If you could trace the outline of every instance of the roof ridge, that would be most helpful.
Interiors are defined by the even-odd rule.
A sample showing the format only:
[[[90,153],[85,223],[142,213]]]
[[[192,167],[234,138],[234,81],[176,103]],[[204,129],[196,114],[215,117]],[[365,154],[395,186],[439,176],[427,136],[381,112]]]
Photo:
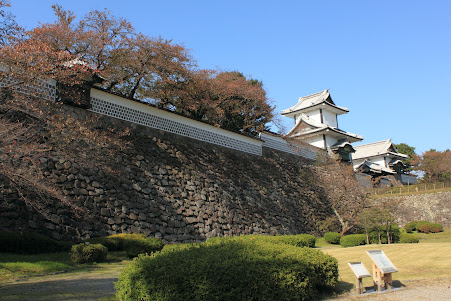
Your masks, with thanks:
[[[303,99],[313,98],[311,97],[317,96],[323,93],[328,91],[329,89],[328,87],[328,89],[318,92],[308,95],[300,97],[297,98],[300,99],[302,98]]]
[[[386,140],[384,140],[373,142],[368,143],[354,146],[355,147],[365,147],[370,146],[376,144],[384,144],[389,140],[390,140],[392,139],[388,139]]]

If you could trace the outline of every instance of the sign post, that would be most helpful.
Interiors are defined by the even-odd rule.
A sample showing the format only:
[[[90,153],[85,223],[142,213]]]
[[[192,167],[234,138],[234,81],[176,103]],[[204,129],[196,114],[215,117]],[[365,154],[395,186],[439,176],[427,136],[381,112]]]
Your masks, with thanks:
[[[370,273],[369,272],[363,264],[362,262],[349,262],[348,264],[351,269],[355,275],[356,277],[356,292],[357,294],[361,294],[364,292],[364,288],[362,284],[362,279],[367,277],[371,277]]]
[[[382,250],[374,250],[372,251],[366,251],[372,261],[373,275],[374,286],[376,291],[382,291],[382,287],[385,286],[386,289],[392,289],[392,273],[398,272],[397,268],[393,264],[388,258]]]

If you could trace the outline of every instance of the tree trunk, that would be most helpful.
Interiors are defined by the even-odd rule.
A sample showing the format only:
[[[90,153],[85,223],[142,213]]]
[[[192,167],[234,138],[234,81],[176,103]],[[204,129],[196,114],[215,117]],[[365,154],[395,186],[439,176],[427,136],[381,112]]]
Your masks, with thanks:
[[[391,234],[390,236],[391,225],[389,225],[386,227],[387,239],[388,244],[391,244]]]
[[[367,228],[366,230],[366,236],[368,246],[370,244],[369,237],[369,233]]]

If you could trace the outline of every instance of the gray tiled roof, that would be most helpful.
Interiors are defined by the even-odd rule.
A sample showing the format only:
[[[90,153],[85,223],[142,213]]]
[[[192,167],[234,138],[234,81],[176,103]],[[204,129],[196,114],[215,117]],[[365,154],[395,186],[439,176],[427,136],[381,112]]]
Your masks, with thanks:
[[[409,156],[397,152],[392,143],[390,139],[356,146],[353,147],[356,151],[352,156],[354,160],[376,156],[381,155],[389,155],[394,158],[405,159],[409,158]]]
[[[342,111],[348,112],[349,110],[346,108],[335,105],[335,104],[330,97],[330,94],[327,88],[326,90],[313,94],[299,98],[297,104],[287,109],[281,111],[282,116],[283,115],[298,111],[301,111],[319,104],[324,103],[329,105]]]

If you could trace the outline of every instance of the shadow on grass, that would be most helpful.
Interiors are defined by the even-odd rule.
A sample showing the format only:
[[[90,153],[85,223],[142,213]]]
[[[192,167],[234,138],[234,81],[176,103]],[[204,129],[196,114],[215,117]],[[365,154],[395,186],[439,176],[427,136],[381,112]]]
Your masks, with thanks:
[[[109,278],[90,278],[74,279],[68,280],[66,279],[43,281],[32,283],[13,283],[6,285],[2,285],[0,288],[0,300],[99,300],[100,297],[103,300],[116,300],[114,297],[115,294],[114,283],[118,278],[113,277]]]
[[[348,293],[354,288],[354,284],[348,282],[340,281],[339,281],[338,285],[334,289],[330,291],[324,292],[320,296],[320,298],[321,300],[326,299],[330,299],[336,297],[338,297],[343,294]]]

